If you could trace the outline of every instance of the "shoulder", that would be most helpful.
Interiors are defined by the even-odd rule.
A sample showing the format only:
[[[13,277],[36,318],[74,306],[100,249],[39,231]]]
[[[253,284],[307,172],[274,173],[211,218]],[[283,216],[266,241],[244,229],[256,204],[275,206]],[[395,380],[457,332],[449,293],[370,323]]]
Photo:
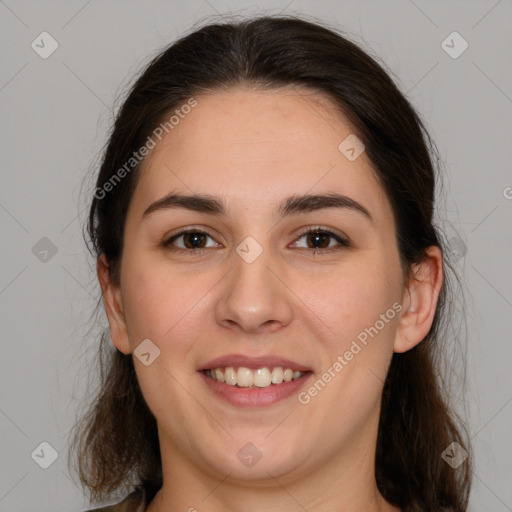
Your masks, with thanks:
[[[115,504],[101,507],[99,508],[86,510],[85,512],[145,512],[148,504],[147,501],[147,494],[145,489],[143,486],[139,486],[121,501]]]

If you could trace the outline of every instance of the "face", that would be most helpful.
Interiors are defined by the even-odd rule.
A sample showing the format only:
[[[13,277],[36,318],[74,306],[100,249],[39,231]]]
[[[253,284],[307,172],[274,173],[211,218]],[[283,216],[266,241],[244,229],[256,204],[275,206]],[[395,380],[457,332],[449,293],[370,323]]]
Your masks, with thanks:
[[[150,353],[133,361],[146,402],[157,419],[162,450],[187,464],[193,464],[208,473],[256,480],[271,475],[301,476],[375,450],[381,391],[390,359],[401,338],[405,295],[391,207],[374,174],[366,152],[351,160],[338,147],[354,131],[347,121],[325,98],[304,89],[255,90],[237,89],[196,97],[198,103],[147,156],[127,214],[119,285],[104,286],[113,342],[124,353]],[[203,196],[213,203],[170,200],[170,195]],[[301,197],[343,195],[337,202],[317,197],[306,203]],[[304,372],[289,381],[280,368]],[[221,382],[213,379],[204,370],[217,369]]]

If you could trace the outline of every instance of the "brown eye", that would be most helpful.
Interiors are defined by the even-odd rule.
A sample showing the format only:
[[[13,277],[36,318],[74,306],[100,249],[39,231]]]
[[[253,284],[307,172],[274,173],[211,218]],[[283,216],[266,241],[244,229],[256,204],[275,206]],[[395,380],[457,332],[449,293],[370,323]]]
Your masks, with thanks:
[[[312,243],[315,246],[310,248],[328,248],[331,236],[331,235],[325,233],[319,232],[314,233],[309,233],[307,236],[307,241]]]
[[[205,237],[204,233],[194,232],[184,233],[183,238],[184,244],[186,247],[191,249],[202,248],[204,247]]]
[[[302,235],[298,240],[305,238],[306,242],[306,247],[298,247],[315,250],[320,249],[330,251],[341,247],[350,247],[349,242],[344,238],[330,231],[319,228],[315,228],[309,230]],[[335,243],[332,244],[333,239]]]
[[[163,243],[164,246],[171,249],[182,250],[186,250],[198,252],[209,247],[205,246],[207,238],[214,239],[207,233],[196,230],[190,230],[184,231],[174,235]],[[182,238],[182,245],[176,245],[174,242]],[[211,248],[216,246],[215,244],[210,246]]]

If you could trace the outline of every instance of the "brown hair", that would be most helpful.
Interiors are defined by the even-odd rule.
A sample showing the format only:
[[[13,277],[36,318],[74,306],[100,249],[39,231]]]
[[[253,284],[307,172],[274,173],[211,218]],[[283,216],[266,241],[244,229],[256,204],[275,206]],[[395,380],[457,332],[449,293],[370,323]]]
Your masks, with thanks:
[[[160,53],[148,64],[131,89],[118,113],[103,158],[89,215],[88,232],[95,257],[105,253],[114,282],[118,282],[126,212],[138,179],[139,163],[105,193],[105,185],[144,143],[158,125],[175,109],[203,91],[211,91],[244,85],[265,88],[292,86],[311,88],[323,94],[342,110],[363,142],[376,174],[391,203],[396,223],[396,235],[404,276],[410,277],[411,265],[421,261],[428,246],[439,246],[447,257],[439,230],[433,223],[437,152],[419,116],[379,63],[336,30],[295,16],[260,16],[248,20],[208,24],[183,37]],[[448,405],[446,383],[440,374],[443,367],[441,350],[452,303],[447,300],[450,280],[445,278],[431,329],[423,341],[407,352],[394,354],[384,386],[376,451],[375,474],[378,488],[386,500],[408,512],[441,510],[466,511],[471,479],[471,456],[458,469],[452,469],[440,456],[452,442],[457,442],[470,452],[464,425]],[[103,335],[99,348],[100,386],[94,402],[76,427],[72,448],[76,450],[80,481],[91,493],[93,501],[111,499],[118,490],[143,483],[155,490],[163,483],[156,421],[146,404],[137,381],[132,356],[113,350],[107,335]],[[445,260],[445,273],[452,266]]]

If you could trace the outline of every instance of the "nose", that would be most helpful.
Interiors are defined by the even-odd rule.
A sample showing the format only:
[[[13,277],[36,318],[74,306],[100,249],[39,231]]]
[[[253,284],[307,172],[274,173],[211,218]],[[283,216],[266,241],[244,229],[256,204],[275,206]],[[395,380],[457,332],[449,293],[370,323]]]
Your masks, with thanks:
[[[216,318],[218,323],[233,330],[237,330],[252,334],[273,332],[291,323],[293,311],[292,307],[293,293],[286,283],[286,278],[283,266],[271,254],[269,250],[265,249],[252,263],[247,261],[236,252],[233,252],[233,268],[226,276],[223,283],[224,289],[216,305]]]

